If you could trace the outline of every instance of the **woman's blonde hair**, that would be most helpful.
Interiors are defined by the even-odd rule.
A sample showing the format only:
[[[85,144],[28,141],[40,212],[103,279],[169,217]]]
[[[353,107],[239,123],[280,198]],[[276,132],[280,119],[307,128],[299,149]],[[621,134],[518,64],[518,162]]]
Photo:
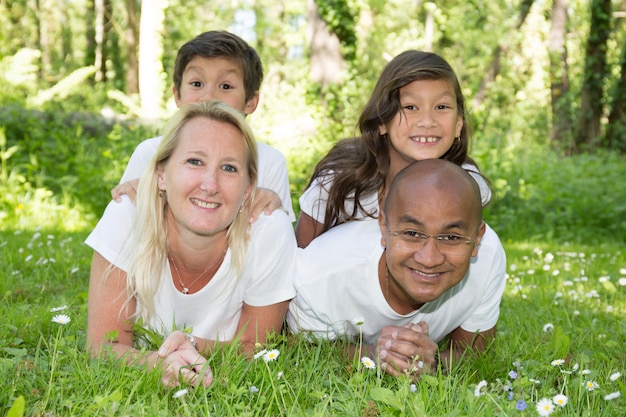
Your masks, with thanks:
[[[130,268],[127,272],[127,303],[134,297],[137,302],[136,318],[141,317],[147,321],[154,315],[154,296],[160,284],[162,272],[167,265],[168,241],[166,222],[167,200],[158,187],[158,171],[169,159],[179,143],[181,130],[191,119],[204,118],[229,124],[241,131],[247,151],[247,172],[251,187],[251,194],[244,202],[239,212],[228,228],[227,237],[232,259],[229,272],[233,280],[238,279],[245,261],[250,231],[249,217],[258,177],[258,153],[255,138],[243,115],[222,102],[210,101],[211,102],[193,103],[181,107],[167,123],[162,140],[151,162],[142,175],[137,193],[137,212],[133,229],[130,234],[129,249]]]

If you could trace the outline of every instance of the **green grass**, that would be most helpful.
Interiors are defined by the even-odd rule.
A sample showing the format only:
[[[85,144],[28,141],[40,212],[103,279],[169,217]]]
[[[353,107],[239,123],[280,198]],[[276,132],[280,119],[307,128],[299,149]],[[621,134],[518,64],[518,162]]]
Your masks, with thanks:
[[[87,233],[0,231],[0,382],[0,415],[76,416],[107,415],[157,416],[182,415],[243,416],[289,415],[302,416],[350,415],[355,416],[536,416],[537,400],[564,393],[569,402],[553,416],[621,416],[626,405],[626,351],[626,323],[623,319],[626,308],[626,255],[621,244],[589,247],[552,244],[506,243],[510,275],[502,307],[497,340],[486,355],[469,360],[455,367],[449,375],[434,374],[414,383],[406,377],[397,379],[363,367],[358,359],[344,360],[336,343],[311,344],[298,337],[278,336],[265,347],[280,350],[276,361],[244,360],[230,346],[219,349],[209,358],[215,381],[209,388],[190,388],[184,396],[174,397],[179,388],[163,388],[158,372],[121,365],[112,359],[90,360],[84,352],[90,251],[82,242]],[[55,314],[67,314],[72,321],[64,326],[51,321]],[[476,397],[475,388],[483,379],[488,383]],[[618,399],[604,400],[605,394],[622,392]],[[527,402],[526,411],[515,410],[519,400]],[[599,386],[589,392],[585,384],[594,382]],[[64,311],[51,312],[52,307],[68,306]],[[565,359],[562,365],[552,366],[552,360]],[[613,382],[609,377],[617,372],[623,374]],[[509,371],[518,372],[513,380]]]

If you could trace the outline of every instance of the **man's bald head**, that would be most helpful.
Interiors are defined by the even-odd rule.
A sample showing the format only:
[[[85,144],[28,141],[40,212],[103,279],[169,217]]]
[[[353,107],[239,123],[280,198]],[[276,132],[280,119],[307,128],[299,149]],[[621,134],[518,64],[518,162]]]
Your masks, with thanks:
[[[451,196],[471,213],[475,216],[478,225],[482,219],[482,206],[479,186],[469,173],[459,166],[446,160],[440,159],[430,159],[415,162],[400,171],[392,181],[385,200],[384,211],[388,215],[398,201],[409,194],[423,199],[436,198],[438,194],[442,192]]]

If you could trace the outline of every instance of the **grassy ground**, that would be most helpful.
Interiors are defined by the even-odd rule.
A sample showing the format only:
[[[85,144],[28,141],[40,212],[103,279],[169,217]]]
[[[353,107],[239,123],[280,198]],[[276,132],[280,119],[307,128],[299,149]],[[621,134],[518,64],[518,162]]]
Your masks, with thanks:
[[[626,336],[626,253],[621,252],[623,245],[584,247],[507,243],[509,279],[498,327],[498,340],[485,356],[472,359],[456,367],[450,375],[432,375],[415,382],[405,378],[395,379],[366,368],[359,360],[342,360],[338,346],[330,343],[310,344],[299,338],[280,336],[263,348],[278,350],[275,360],[242,360],[231,348],[220,349],[209,359],[216,378],[209,389],[166,389],[161,385],[158,373],[119,365],[109,360],[90,361],[84,351],[88,278],[91,253],[82,242],[87,233],[29,232],[0,231],[0,382],[0,415],[80,416],[103,415],[163,416],[176,415],[254,416],[278,415],[425,416],[527,416],[546,415],[552,406],[556,416],[621,416],[625,408]],[[67,315],[71,321],[65,325],[52,321],[57,314]],[[536,405],[545,397],[544,410],[539,414]]]

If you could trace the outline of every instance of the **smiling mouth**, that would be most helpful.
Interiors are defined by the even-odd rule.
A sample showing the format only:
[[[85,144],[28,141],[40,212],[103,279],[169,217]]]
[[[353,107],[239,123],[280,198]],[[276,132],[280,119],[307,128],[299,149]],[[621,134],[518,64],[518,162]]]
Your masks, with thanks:
[[[422,143],[430,143],[437,142],[439,139],[439,137],[432,137],[434,136],[425,137],[421,136],[423,137],[411,137],[411,140],[415,142]]]
[[[202,208],[213,209],[217,208],[219,205],[219,203],[215,203],[207,202],[201,200],[195,199],[191,199],[191,202],[198,206]]]
[[[432,280],[436,279],[440,277],[441,273],[426,273],[418,270],[412,269],[410,270],[414,273],[413,274],[417,275],[421,278],[427,280]]]

